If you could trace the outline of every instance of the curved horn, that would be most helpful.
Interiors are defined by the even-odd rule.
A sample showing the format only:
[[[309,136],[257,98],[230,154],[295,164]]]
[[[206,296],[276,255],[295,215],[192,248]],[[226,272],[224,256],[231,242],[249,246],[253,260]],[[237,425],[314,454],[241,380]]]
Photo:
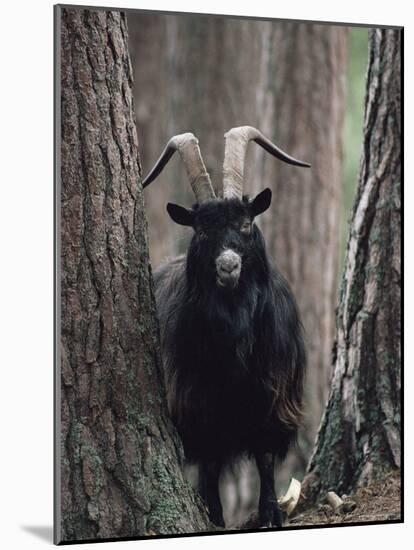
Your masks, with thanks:
[[[306,167],[310,167],[310,164],[298,160],[290,156],[276,146],[259,131],[255,128],[250,126],[241,126],[243,127],[233,128],[225,134],[225,150],[223,168],[223,197],[226,198],[236,197],[241,198],[243,194],[243,183],[245,155],[249,141],[253,140],[271,154],[277,158],[287,163],[298,166]]]
[[[195,196],[198,203],[204,202],[215,197],[214,191],[208,174],[205,167],[198,144],[198,139],[191,133],[184,133],[171,138],[155,165],[143,181],[143,188],[147,187],[161,172],[172,156],[174,152],[178,150],[183,161]]]

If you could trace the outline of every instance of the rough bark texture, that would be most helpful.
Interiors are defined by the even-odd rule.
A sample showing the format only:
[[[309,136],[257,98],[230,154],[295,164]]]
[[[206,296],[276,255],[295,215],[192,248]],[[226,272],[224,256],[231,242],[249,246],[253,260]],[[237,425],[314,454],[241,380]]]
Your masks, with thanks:
[[[375,30],[370,32],[370,42],[362,161],[351,226],[337,318],[336,348],[334,358],[334,371],[329,402],[323,419],[306,481],[308,495],[315,498],[332,489],[339,494],[352,491],[357,486],[382,477],[386,471],[400,466],[400,420],[401,300],[400,287],[401,265],[401,151],[400,63],[401,35],[399,30]]]
[[[60,490],[61,522],[56,539],[65,541],[112,537],[200,531],[208,526],[205,512],[181,474],[182,451],[180,442],[168,418],[162,378],[157,327],[148,253],[147,228],[142,195],[132,93],[132,72],[128,52],[125,16],[118,12],[63,9],[61,21],[61,268],[61,436]]]
[[[258,191],[268,184],[274,191],[273,207],[263,217],[261,222],[269,252],[291,285],[298,303],[305,329],[308,358],[308,368],[305,391],[304,425],[300,435],[299,448],[290,458],[295,475],[303,476],[327,399],[331,372],[331,351],[335,328],[335,308],[337,297],[342,188],[342,138],[345,107],[345,87],[348,29],[343,27],[288,23],[266,27],[262,37],[263,42],[260,60],[260,92],[257,96],[257,111],[261,117],[260,126],[263,132],[286,150],[300,159],[312,163],[312,169],[294,168],[275,160],[258,148],[254,150],[254,179],[248,188]]]

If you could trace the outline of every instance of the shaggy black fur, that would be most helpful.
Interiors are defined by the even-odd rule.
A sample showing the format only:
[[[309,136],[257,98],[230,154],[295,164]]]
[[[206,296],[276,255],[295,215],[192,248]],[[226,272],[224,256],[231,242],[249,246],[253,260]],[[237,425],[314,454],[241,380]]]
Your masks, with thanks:
[[[265,190],[252,201],[235,199],[213,200],[189,210],[173,205],[167,206],[171,217],[179,223],[192,226],[195,232],[186,256],[179,257],[160,268],[155,274],[157,308],[159,318],[168,397],[171,414],[182,439],[187,459],[201,464],[201,471],[206,473],[199,486],[209,505],[213,521],[224,526],[217,485],[220,468],[246,452],[256,457],[262,484],[259,512],[263,524],[281,526],[281,518],[272,481],[274,455],[283,460],[296,435],[301,413],[302,388],[305,365],[305,354],[301,323],[293,295],[286,281],[268,259],[262,234],[253,219],[270,205],[271,191]],[[231,248],[242,256],[242,268],[238,285],[232,289],[217,286],[215,260],[223,248]]]

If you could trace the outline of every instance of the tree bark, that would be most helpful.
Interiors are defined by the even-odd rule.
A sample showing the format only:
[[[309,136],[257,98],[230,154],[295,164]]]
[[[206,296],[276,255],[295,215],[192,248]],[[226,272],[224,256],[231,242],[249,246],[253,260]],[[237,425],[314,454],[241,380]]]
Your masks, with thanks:
[[[401,359],[401,298],[400,287],[401,265],[401,108],[400,104],[401,84],[401,30],[370,30],[369,61],[365,109],[363,149],[358,186],[354,205],[337,318],[336,346],[333,363],[334,370],[329,400],[323,419],[305,483],[308,496],[318,499],[331,489],[339,494],[352,492],[357,486],[382,477],[386,471],[400,467],[401,397],[400,363]]]
[[[60,489],[58,501],[62,521],[57,525],[56,542],[67,541],[201,531],[208,527],[207,517],[199,500],[182,477],[182,446],[169,420],[164,389],[147,241],[147,223],[145,218],[132,93],[132,74],[127,45],[127,28],[124,14],[113,11],[92,11],[81,9],[63,9],[61,13],[59,42],[61,50],[61,223],[60,227],[61,267],[61,316],[60,411],[61,429],[57,484]]]
[[[252,180],[246,187],[258,191],[268,184],[273,190],[274,196],[271,208],[260,220],[269,253],[289,282],[297,300],[305,330],[308,359],[308,366],[305,390],[304,424],[299,437],[299,448],[289,455],[290,473],[301,477],[305,471],[328,395],[331,370],[331,352],[335,326],[335,307],[337,299],[342,188],[342,138],[345,108],[345,92],[348,32],[346,27],[291,23],[286,22],[266,27],[263,32],[260,62],[260,92],[257,96],[257,111],[261,116],[260,129],[289,153],[312,164],[311,169],[297,168],[276,161],[261,149],[254,149]]]

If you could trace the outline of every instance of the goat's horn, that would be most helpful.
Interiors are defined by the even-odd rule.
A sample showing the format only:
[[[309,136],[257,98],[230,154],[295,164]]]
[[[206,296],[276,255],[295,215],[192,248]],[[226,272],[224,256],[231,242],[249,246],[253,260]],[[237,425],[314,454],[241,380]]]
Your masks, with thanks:
[[[293,165],[305,167],[310,167],[310,164],[303,162],[292,157],[277,147],[258,130],[250,126],[244,126],[230,129],[225,135],[225,148],[223,168],[223,197],[226,198],[236,197],[241,198],[243,194],[243,183],[245,155],[249,141],[254,141],[272,155],[285,162]]]
[[[155,165],[143,181],[143,188],[147,187],[161,172],[176,150],[178,150],[183,161],[195,196],[198,203],[204,202],[215,197],[214,191],[208,174],[205,167],[198,144],[198,139],[191,133],[184,133],[171,138]]]

